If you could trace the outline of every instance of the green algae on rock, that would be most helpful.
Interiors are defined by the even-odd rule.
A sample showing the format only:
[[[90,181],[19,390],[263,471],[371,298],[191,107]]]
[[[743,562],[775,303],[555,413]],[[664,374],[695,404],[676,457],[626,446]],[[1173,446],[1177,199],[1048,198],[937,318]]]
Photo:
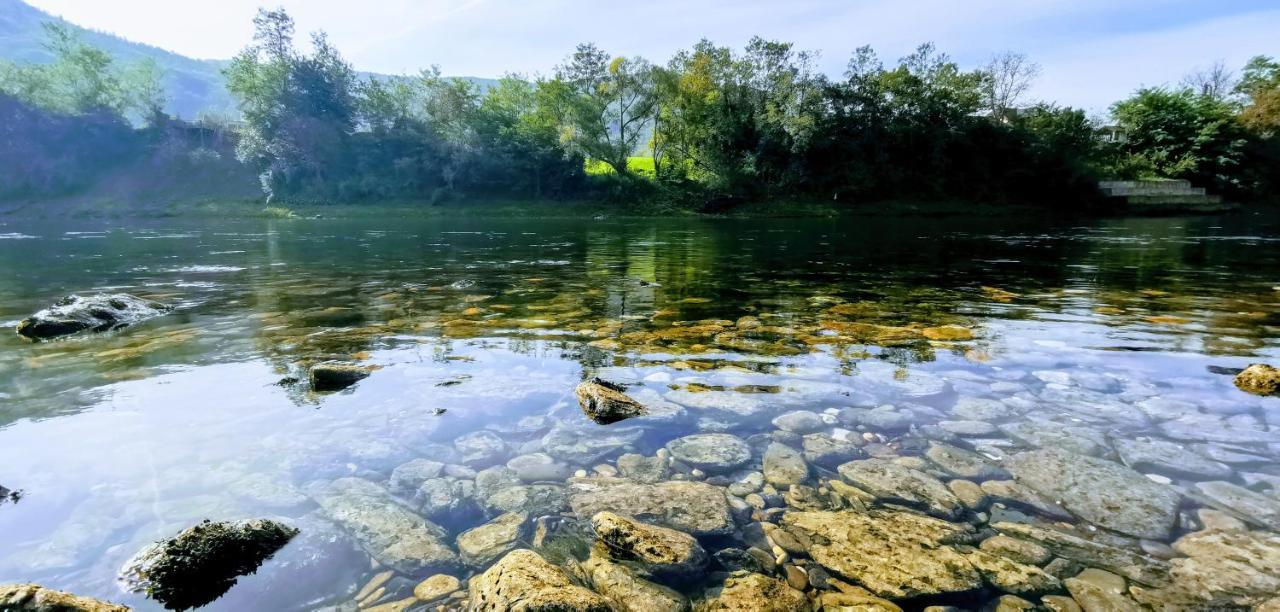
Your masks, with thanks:
[[[235,584],[240,576],[254,572],[263,562],[291,540],[299,531],[295,528],[272,521],[262,519],[233,522],[204,522],[189,528],[168,540],[150,545],[137,553],[121,569],[121,578],[130,590],[145,593],[169,609],[183,610],[202,606],[218,598]]]

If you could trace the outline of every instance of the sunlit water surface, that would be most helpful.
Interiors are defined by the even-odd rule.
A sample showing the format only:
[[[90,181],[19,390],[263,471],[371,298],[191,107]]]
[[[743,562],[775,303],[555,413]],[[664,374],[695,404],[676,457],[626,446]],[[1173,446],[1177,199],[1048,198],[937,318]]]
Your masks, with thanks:
[[[316,483],[354,475],[385,483],[392,469],[419,456],[461,463],[450,447],[460,435],[488,428],[508,445],[503,457],[471,464],[477,469],[543,448],[544,435],[558,426],[590,437],[598,427],[628,428],[627,442],[572,470],[610,463],[623,451],[650,454],[675,437],[703,430],[729,431],[745,438],[774,431],[769,421],[783,411],[910,403],[925,425],[944,418],[959,397],[1018,398],[1036,407],[1018,419],[1046,419],[1094,428],[1098,434],[1167,435],[1154,421],[1126,422],[1072,411],[1072,402],[1132,404],[1154,397],[1176,398],[1221,426],[1280,430],[1278,401],[1243,395],[1219,369],[1278,359],[1280,234],[1272,221],[1244,217],[1025,224],[993,219],[799,221],[267,220],[0,222],[0,320],[6,327],[68,293],[126,292],[175,304],[174,314],[115,332],[37,343],[0,333],[0,484],[25,493],[19,502],[0,505],[0,582],[27,581],[155,610],[158,604],[120,590],[115,573],[136,549],[204,519],[277,517],[302,527],[304,534],[209,608],[222,610],[293,609],[344,602],[378,570],[341,531],[326,526],[306,492]],[[629,393],[670,399],[688,408],[681,417],[595,425],[580,413],[571,390],[592,375],[631,385]],[[330,358],[382,366],[370,378],[343,392],[317,396],[305,388],[305,367]],[[766,406],[748,418],[706,408],[715,395]],[[931,341],[920,330],[943,325],[968,327],[973,340]],[[994,435],[972,445],[995,455],[1012,447]],[[1280,444],[1249,446],[1248,451],[1275,458]],[[1205,425],[1206,440],[1225,445],[1214,425]],[[1248,469],[1280,476],[1275,462]],[[486,521],[479,513],[452,533]]]

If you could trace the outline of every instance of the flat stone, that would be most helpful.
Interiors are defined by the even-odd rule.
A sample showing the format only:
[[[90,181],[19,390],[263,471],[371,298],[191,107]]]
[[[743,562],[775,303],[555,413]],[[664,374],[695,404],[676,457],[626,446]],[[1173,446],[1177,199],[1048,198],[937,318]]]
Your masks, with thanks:
[[[441,462],[423,458],[419,458],[400,465],[392,471],[389,484],[390,491],[399,495],[412,495],[425,481],[440,476],[445,464]]]
[[[1011,559],[980,550],[968,553],[967,559],[979,572],[988,584],[1004,591],[1020,595],[1039,595],[1061,590],[1062,586],[1058,579],[1048,574],[1036,566],[1020,563]]]
[[[463,562],[474,567],[484,567],[508,552],[516,548],[522,535],[527,519],[525,515],[514,513],[506,513],[485,524],[466,531],[457,536],[456,544]]]
[[[802,534],[812,542],[809,552],[813,560],[828,570],[863,586],[877,596],[893,599],[972,590],[982,586],[982,578],[966,557],[949,545],[970,541],[973,536],[973,528],[906,512],[794,512],[784,515],[782,525],[789,531]]]
[[[445,574],[436,574],[424,580],[414,587],[413,593],[416,599],[425,602],[433,602],[459,590],[462,583],[455,577]]]
[[[370,481],[357,478],[344,478],[332,482],[312,494],[325,515],[345,529],[368,554],[381,563],[403,573],[410,574],[455,569],[458,563],[457,555],[443,542],[445,531],[437,525],[416,514],[396,501],[387,490]]]
[[[1280,534],[1255,531],[1202,531],[1189,534],[1176,541],[1172,547],[1184,556],[1170,560],[1172,583],[1161,589],[1134,589],[1135,599],[1156,609],[1224,609],[1260,605],[1280,592]]]
[[[995,425],[985,421],[973,420],[951,420],[947,421],[941,421],[936,425],[944,431],[960,436],[975,437],[990,436],[998,431]]]
[[[1010,406],[994,399],[973,397],[960,397],[951,409],[951,414],[961,419],[970,420],[989,421],[1003,419],[1012,415],[1014,411]]]
[[[569,503],[577,516],[593,516],[599,512],[610,511],[647,523],[659,525],[698,536],[709,535],[725,535],[733,532],[734,524],[724,489],[700,482],[684,481],[669,481],[652,484],[639,483],[620,478],[594,477],[571,479]]]
[[[454,441],[455,448],[461,453],[463,462],[478,468],[488,466],[500,461],[506,456],[507,450],[506,444],[497,434],[487,431],[478,431],[461,436]]]
[[[981,489],[988,496],[990,503],[998,503],[1060,520],[1073,520],[1073,516],[1065,510],[1050,500],[1029,487],[1011,480],[989,480],[981,483]]]
[[[1105,448],[1105,438],[1094,430],[1084,427],[1065,426],[1055,423],[1043,421],[1024,421],[1000,426],[1000,430],[1012,439],[1030,447],[1041,448],[1057,448],[1088,456],[1100,456]]]
[[[602,558],[592,556],[582,566],[596,591],[614,603],[617,609],[632,612],[677,612],[689,610],[689,602],[683,595],[665,586],[659,585],[642,578],[629,568]]]
[[[1232,473],[1231,468],[1225,464],[1210,460],[1188,449],[1184,443],[1177,443],[1160,439],[1145,437],[1130,438],[1117,436],[1113,441],[1113,445],[1123,462],[1133,469],[1146,472],[1152,472],[1176,478],[1184,478],[1202,480],[1213,480],[1229,478]]]
[[[765,483],[764,473],[753,470],[743,470],[733,473],[728,477],[733,480],[727,485],[727,491],[732,495],[743,497],[761,490]]]
[[[670,474],[669,462],[662,458],[654,456],[652,457],[631,453],[620,456],[615,463],[619,472],[623,477],[643,483],[655,483],[667,479]]]
[[[1081,608],[1086,612],[1140,612],[1144,609],[1125,594],[1125,579],[1091,567],[1075,577],[1064,580],[1064,585]]]
[[[535,517],[558,513],[566,509],[567,490],[564,486],[556,484],[531,484],[510,486],[500,489],[485,498],[484,504],[489,510],[522,514]]]
[[[466,520],[478,510],[475,484],[473,480],[448,477],[426,479],[419,487],[413,498],[417,510],[429,520],[449,523]]]
[[[727,391],[715,392],[697,392],[684,389],[679,389],[667,393],[664,399],[694,410],[718,411],[742,417],[753,416],[765,411],[770,407],[763,394],[752,394]]]
[[[947,487],[960,501],[966,508],[977,511],[985,508],[988,503],[988,498],[979,485],[969,480],[957,479],[948,482]]]
[[[509,553],[482,574],[470,579],[468,609],[474,612],[540,611],[575,612],[612,612],[612,606],[605,598],[585,588],[576,585],[557,567],[549,563],[536,553],[526,549],[519,549]]]
[[[644,564],[649,571],[658,574],[692,573],[706,565],[709,556],[695,538],[686,533],[672,529],[648,524],[611,512],[599,512],[591,518],[592,527],[597,537],[607,548],[611,556],[617,559],[636,561]]]
[[[1157,586],[1167,583],[1169,566],[1167,562],[1126,549],[1093,541],[1072,533],[1020,523],[998,522],[991,526],[998,532],[1009,536],[1031,540],[1045,547],[1056,556],[1090,566],[1106,569],[1143,584]]]
[[[944,471],[957,477],[977,481],[996,479],[1006,479],[1010,476],[1006,471],[985,457],[977,453],[942,443],[932,442],[925,453],[925,457],[931,461]]]
[[[507,467],[515,471],[519,478],[526,482],[551,481],[562,481],[569,477],[573,471],[571,467],[545,453],[538,452],[514,457],[506,463]]]
[[[1175,523],[1180,497],[1176,491],[1153,482],[1130,469],[1109,461],[1054,449],[1045,449],[1021,453],[1010,458],[1005,465],[1018,482],[1049,498],[1059,500],[1064,508],[1082,519],[1114,531],[1142,538],[1167,539]]]
[[[807,434],[822,430],[827,427],[826,423],[822,420],[821,415],[811,411],[791,411],[783,414],[773,419],[772,424],[782,430],[800,434]]]
[[[930,475],[883,459],[868,459],[850,462],[840,466],[838,470],[845,481],[869,493],[882,503],[901,504],[920,508],[936,516],[947,518],[957,515],[963,507],[959,500],[942,482]]]
[[[590,428],[576,426],[562,422],[553,427],[542,439],[543,451],[555,457],[579,465],[590,465],[634,443],[644,434],[644,429],[637,427],[623,427],[616,425],[604,428],[587,423]]]
[[[1048,562],[1052,557],[1052,553],[1046,548],[1034,542],[999,534],[981,541],[980,549],[987,552],[1005,557],[1020,563],[1039,566]]]
[[[766,482],[780,486],[787,486],[804,483],[808,479],[809,469],[800,452],[790,447],[773,441],[767,448],[763,457],[763,471]]]
[[[726,473],[744,464],[751,459],[751,449],[741,438],[728,434],[710,433],[686,436],[667,443],[666,447],[676,459],[694,468],[701,469],[709,473]]]
[[[812,464],[829,469],[836,469],[839,465],[865,456],[859,445],[852,442],[837,439],[830,435],[822,433],[816,433],[803,436],[802,442],[804,459]]]
[[[1195,490],[1207,498],[1210,504],[1247,522],[1274,530],[1280,531],[1280,499],[1267,496],[1225,481],[1195,483]]]

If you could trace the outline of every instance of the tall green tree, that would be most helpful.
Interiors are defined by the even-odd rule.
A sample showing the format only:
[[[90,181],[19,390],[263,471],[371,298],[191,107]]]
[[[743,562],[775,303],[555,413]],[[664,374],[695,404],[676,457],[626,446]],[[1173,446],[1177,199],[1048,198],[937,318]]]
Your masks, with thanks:
[[[607,163],[619,176],[630,176],[627,159],[638,151],[647,127],[651,125],[656,101],[652,66],[642,58],[611,57],[591,43],[579,45],[573,55],[556,70],[556,79],[564,85],[552,89],[563,98],[557,103],[565,109],[565,123],[562,127],[561,140],[570,151]]]
[[[1239,171],[1247,141],[1230,103],[1186,89],[1146,88],[1138,90],[1132,97],[1112,105],[1111,111],[1120,127],[1125,130],[1126,140],[1120,147],[1122,153],[1138,158],[1160,176],[1187,179],[1217,191],[1237,191],[1246,187],[1240,181]]]

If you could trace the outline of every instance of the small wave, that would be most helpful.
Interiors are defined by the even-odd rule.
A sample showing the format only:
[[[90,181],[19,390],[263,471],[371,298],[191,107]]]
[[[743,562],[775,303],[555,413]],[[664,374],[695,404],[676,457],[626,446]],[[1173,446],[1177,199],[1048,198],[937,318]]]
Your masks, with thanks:
[[[10,239],[14,240],[23,239],[34,239],[39,237],[37,236],[19,233],[13,232],[15,233],[6,233],[0,234],[0,239]]]
[[[216,265],[193,265],[167,270],[170,272],[202,273],[221,273],[236,272],[245,270],[247,268],[234,266]]]

